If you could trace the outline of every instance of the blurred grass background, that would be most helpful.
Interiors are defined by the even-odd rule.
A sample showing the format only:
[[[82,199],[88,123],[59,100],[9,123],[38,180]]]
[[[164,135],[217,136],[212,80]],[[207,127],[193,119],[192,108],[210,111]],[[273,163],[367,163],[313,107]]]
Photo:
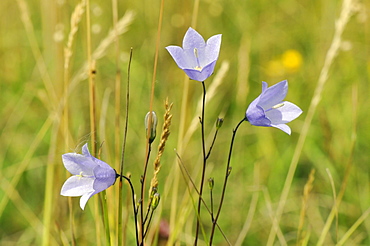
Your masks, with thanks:
[[[225,121],[209,161],[207,176],[215,179],[215,205],[218,202],[232,129],[244,116],[247,105],[261,92],[261,80],[272,85],[284,79],[289,81],[288,100],[300,106],[304,112],[298,119],[289,124],[292,129],[291,137],[276,129],[253,127],[244,122],[237,135],[232,161],[232,172],[226,195],[226,199],[219,223],[232,245],[295,245],[298,230],[306,240],[300,243],[312,245],[318,242],[346,175],[348,180],[343,199],[337,208],[338,212],[323,245],[335,245],[363,214],[365,219],[350,235],[345,245],[370,245],[370,219],[366,218],[370,205],[369,169],[370,157],[369,94],[370,52],[369,1],[356,2],[356,12],[350,20],[343,33],[339,52],[329,71],[329,76],[309,129],[280,222],[278,237],[274,242],[268,242],[273,219],[295,149],[326,55],[333,38],[336,20],[341,10],[341,1],[296,1],[290,0],[270,1],[200,0],[196,30],[206,39],[215,34],[222,34],[222,47],[214,75],[206,81],[207,88],[211,88],[222,66],[224,73],[214,94],[206,107],[206,136],[212,137],[215,121],[218,116],[224,117]],[[71,245],[70,222],[68,215],[67,198],[59,195],[61,186],[68,176],[61,161],[61,154],[68,152],[79,152],[83,143],[90,140],[88,80],[80,72],[87,60],[86,39],[86,20],[84,12],[73,41],[68,80],[74,84],[69,95],[69,147],[65,147],[65,135],[60,124],[62,115],[59,103],[63,101],[64,51],[70,29],[71,14],[79,1],[7,0],[0,2],[0,200],[0,245],[41,245],[46,231],[50,236],[50,245]],[[128,11],[133,11],[132,22],[119,38],[120,51],[117,55],[113,39],[96,62],[96,92],[98,124],[98,143],[104,142],[101,158],[116,168],[114,123],[116,60],[121,71],[121,123],[123,125],[129,51],[133,46],[133,57],[131,75],[129,130],[124,172],[130,172],[135,186],[139,187],[145,157],[145,141],[144,116],[149,110],[149,105],[160,1],[118,1],[118,19]],[[188,198],[187,181],[175,174],[178,170],[177,158],[173,149],[178,148],[184,74],[176,65],[164,48],[169,45],[182,45],[182,39],[193,18],[194,1],[165,1],[153,108],[161,120],[164,112],[163,102],[167,96],[173,104],[171,134],[162,159],[162,168],[159,178],[161,202],[149,234],[148,245],[154,245],[161,220],[170,223],[172,240],[167,244],[192,245],[195,219],[193,205]],[[79,198],[72,198],[76,245],[101,244],[95,240],[95,223],[101,223],[101,219],[93,216],[94,198],[89,201],[84,212],[78,206]],[[113,25],[112,3],[90,0],[93,53],[107,36]],[[201,161],[200,129],[196,129],[181,153],[182,161],[198,184]],[[190,126],[190,122],[198,117],[196,110],[202,92],[200,83],[190,80],[185,125],[185,132]],[[112,237],[116,237],[115,220],[118,185],[107,190]],[[304,188],[312,168],[316,171],[310,192],[305,203],[306,213],[303,225],[300,230],[299,225]],[[127,245],[133,245],[134,239],[132,212],[128,205],[123,215],[128,216]],[[45,201],[47,189],[51,189],[50,211],[50,229],[45,231]],[[204,209],[202,219],[207,234],[212,223]],[[217,231],[214,245],[227,245],[221,234]],[[173,193],[174,177],[179,177],[179,193]],[[51,183],[47,183],[49,166],[53,173]],[[207,192],[204,199],[209,202]]]

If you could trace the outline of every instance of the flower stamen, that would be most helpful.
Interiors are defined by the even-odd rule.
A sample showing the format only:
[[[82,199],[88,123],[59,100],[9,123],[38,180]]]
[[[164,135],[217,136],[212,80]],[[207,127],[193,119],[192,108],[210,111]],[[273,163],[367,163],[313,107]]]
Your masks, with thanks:
[[[275,105],[271,108],[273,109],[276,109],[284,106],[284,103],[280,103]]]
[[[196,70],[201,71],[202,70],[202,66],[201,68],[198,54],[198,49],[196,48],[194,48],[194,54],[196,58],[197,64],[199,64],[195,67],[193,68]]]

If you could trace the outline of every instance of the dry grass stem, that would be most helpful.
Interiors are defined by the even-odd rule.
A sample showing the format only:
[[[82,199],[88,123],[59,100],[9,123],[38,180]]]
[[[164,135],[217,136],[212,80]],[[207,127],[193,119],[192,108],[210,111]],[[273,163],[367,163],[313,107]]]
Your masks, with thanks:
[[[279,223],[287,200],[294,175],[308,133],[310,126],[318,105],[321,99],[324,87],[327,81],[329,70],[339,50],[342,38],[342,34],[350,18],[355,11],[352,0],[344,0],[342,6],[340,15],[335,24],[334,36],[326,55],[323,67],[320,73],[319,79],[312,98],[310,104],[301,132],[289,169],[281,195],[278,207],[275,216],[277,222]],[[270,234],[268,240],[267,245],[272,246],[275,240],[276,234],[275,226],[270,229]]]
[[[72,48],[74,37],[78,30],[78,26],[81,21],[82,15],[84,14],[85,10],[86,1],[82,0],[75,8],[71,16],[70,25],[70,30],[66,46],[64,50],[64,69],[68,71],[69,66],[70,58],[72,55]]]
[[[114,41],[116,37],[116,33],[117,31],[117,35],[121,35],[127,31],[129,26],[130,26],[134,19],[135,15],[133,11],[127,11],[123,17],[118,21],[116,28],[116,30],[113,29],[109,31],[108,35],[102,40],[98,46],[94,51],[92,54],[92,59],[97,61],[98,60],[104,56],[106,51],[111,45]],[[72,79],[71,82],[70,90],[71,90],[81,81],[87,79],[88,75],[88,64],[86,61],[81,67],[80,69]]]
[[[29,11],[27,3],[23,0],[17,0],[18,6],[20,10],[21,15],[20,16],[23,24],[27,33],[27,35],[36,64],[43,82],[46,90],[49,102],[52,102],[52,107],[56,106],[57,98],[53,84],[47,69],[47,67],[38,43],[33,24],[31,20]]]
[[[259,197],[259,191],[254,191],[249,207],[249,209],[247,217],[244,224],[234,245],[236,246],[241,245],[242,245],[246,236],[252,225],[252,223],[255,213],[257,209],[257,205]],[[257,187],[260,185],[260,166],[258,163],[254,165],[254,186]]]
[[[304,187],[303,192],[302,205],[300,213],[300,217],[298,226],[297,239],[297,245],[303,245],[303,241],[305,240],[305,235],[303,234],[302,233],[307,210],[309,198],[313,187],[313,183],[315,179],[315,169],[312,169],[309,175],[309,177]]]

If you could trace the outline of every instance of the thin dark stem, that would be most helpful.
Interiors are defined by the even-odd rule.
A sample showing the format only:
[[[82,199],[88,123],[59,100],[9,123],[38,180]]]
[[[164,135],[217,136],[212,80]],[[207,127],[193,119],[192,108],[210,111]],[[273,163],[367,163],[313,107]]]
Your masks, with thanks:
[[[179,160],[181,173],[182,173],[184,180],[187,181],[185,178],[187,177],[192,185],[193,189],[195,190],[198,195],[200,194],[194,182],[191,178],[189,172],[184,165],[180,157],[176,151],[176,154]],[[208,212],[211,213],[211,210],[210,210],[202,197],[200,197],[203,204]],[[186,177],[184,176],[186,174]]]
[[[133,50],[131,47],[130,54],[128,68],[127,74],[127,78],[126,99],[125,120],[124,130],[123,141],[121,153],[120,173],[123,174],[125,152],[127,140],[128,124],[129,114],[129,110],[130,88],[130,79],[131,65]],[[118,217],[118,235],[117,239],[118,241],[116,245],[121,246],[123,242],[122,236],[123,232],[122,222],[123,206],[122,207],[123,199],[122,177],[120,174],[119,181],[119,196]]]
[[[149,229],[150,223],[152,219],[154,212],[154,210],[151,210],[150,213],[150,215],[148,223],[144,233],[144,237],[145,237]]]
[[[151,143],[149,143],[148,150],[148,151],[144,168],[144,171],[141,180],[141,192],[140,207],[141,229],[141,242],[143,245],[144,237],[144,208],[143,210],[144,204],[144,193],[146,176],[149,159],[151,151]]]
[[[205,176],[206,163],[207,159],[205,148],[205,141],[204,124],[205,106],[206,90],[204,80],[202,83],[203,90],[202,109],[202,115],[200,119],[201,129],[202,144],[203,164],[201,182],[199,192],[199,196],[197,212],[197,221],[195,239],[194,245],[196,246],[198,242],[198,237],[200,225],[200,215],[202,199],[203,188]]]
[[[193,188],[197,193],[199,196],[199,193],[197,189],[195,184],[191,178],[191,177],[188,171],[184,165],[181,159],[181,158],[177,152],[176,153],[176,154],[179,160],[180,169],[184,179],[186,182],[186,177],[188,178]],[[216,225],[219,230],[224,238],[228,244],[228,245],[232,246],[231,245],[230,241],[229,241],[219,225],[216,222]],[[207,205],[203,199],[202,197],[202,202],[209,214],[211,215],[211,210]]]
[[[227,182],[231,171],[230,166],[231,157],[234,143],[234,138],[235,140],[236,133],[239,127],[246,119],[246,117],[239,122],[233,131],[229,152],[226,169],[225,177],[222,192],[219,207],[216,214],[215,218],[213,221],[213,223],[210,238],[209,245],[212,245],[213,238],[217,221],[219,217],[222,207],[226,190]]]
[[[206,159],[208,159],[213,148],[215,141],[217,137],[218,131],[220,129],[216,129],[216,131],[210,147],[208,152],[206,156]]]
[[[153,197],[152,195],[149,201],[148,200],[148,205],[144,221],[143,222],[143,226],[145,226],[145,224],[148,218],[148,216],[152,207],[152,199],[153,201],[152,197]]]
[[[212,221],[213,223],[214,219],[214,211],[213,207],[214,209],[213,202],[213,189],[210,189],[210,198],[211,206],[210,210],[211,209],[210,213]]]
[[[130,178],[127,177],[123,175],[120,175],[120,178],[124,178],[129,183],[131,190],[132,199],[134,214],[135,225],[136,241],[136,245],[139,246],[139,236],[137,224],[138,219],[137,216],[138,213],[135,202],[135,195],[134,188],[130,179]]]

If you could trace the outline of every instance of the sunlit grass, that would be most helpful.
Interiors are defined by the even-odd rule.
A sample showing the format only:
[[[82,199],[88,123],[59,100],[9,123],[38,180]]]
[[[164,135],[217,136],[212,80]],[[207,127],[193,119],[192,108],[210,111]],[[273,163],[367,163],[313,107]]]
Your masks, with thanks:
[[[265,1],[206,1],[165,2],[154,90],[153,107],[162,125],[165,98],[173,102],[171,132],[161,159],[161,170],[158,174],[160,204],[155,212],[147,238],[148,245],[166,245],[166,239],[158,235],[159,225],[168,222],[171,229],[169,245],[192,245],[194,241],[197,195],[188,178],[181,175],[177,152],[195,184],[199,184],[202,161],[199,122],[199,102],[202,96],[201,83],[184,80],[184,75],[164,48],[168,45],[181,45],[183,35],[189,26],[195,27],[206,38],[219,33],[223,35],[220,57],[213,76],[206,81],[207,97],[205,132],[208,147],[212,139],[217,116],[225,118],[207,167],[206,176],[215,178],[214,201],[218,206],[232,129],[243,118],[249,103],[260,93],[262,80],[272,85],[284,79],[289,81],[288,100],[300,106],[304,112],[298,119],[290,123],[293,132],[290,137],[279,130],[252,126],[246,121],[238,131],[231,161],[232,169],[219,225],[232,245],[295,245],[299,231],[299,245],[368,245],[370,232],[369,207],[369,162],[370,136],[368,116],[369,110],[369,38],[368,1],[356,6],[354,14],[344,26],[337,45],[337,54],[326,68],[324,61],[333,42],[337,20],[340,16],[342,3],[337,1],[298,2],[287,0],[277,2]],[[60,155],[69,152],[79,152],[84,142],[91,142],[92,131],[90,125],[86,12],[80,12],[81,21],[71,26],[71,16],[79,1],[29,1],[19,0],[12,3],[5,1],[0,2],[0,113],[0,245],[41,245],[44,239],[45,245],[71,245],[74,236],[77,245],[105,245],[104,227],[98,196],[94,196],[83,211],[79,207],[79,198],[71,198],[72,212],[70,218],[67,198],[60,196],[60,189],[67,176]],[[116,9],[111,3],[91,0],[91,58],[96,61],[95,89],[97,147],[102,143],[101,159],[118,169],[123,134],[128,61],[131,46],[133,50],[130,80],[130,105],[124,175],[129,174],[138,194],[145,156],[146,134],[143,119],[149,110],[160,7],[159,1],[151,3],[140,1],[118,1]],[[123,224],[127,220],[123,238],[127,246],[135,244],[134,224],[130,190],[123,184]],[[117,245],[118,183],[106,191],[111,243]],[[201,219],[207,238],[212,223],[204,208]],[[228,245],[220,232],[216,230],[214,245]],[[148,187],[153,173],[152,163],[158,153],[153,149],[148,172]],[[101,238],[97,240],[95,224],[101,228]],[[210,203],[209,191],[205,189],[204,201]],[[117,67],[120,71],[120,86],[117,88]],[[312,169],[316,171],[314,180],[308,181]],[[326,69],[328,74],[322,80],[319,73]],[[309,181],[312,188],[308,194],[304,189]],[[157,149],[159,141],[157,136],[152,148]],[[68,70],[64,66],[67,59],[70,55]],[[200,233],[200,241],[209,240]],[[321,82],[323,91],[316,92]],[[117,95],[121,102],[117,111]],[[119,26],[117,33],[113,29],[114,25]]]

